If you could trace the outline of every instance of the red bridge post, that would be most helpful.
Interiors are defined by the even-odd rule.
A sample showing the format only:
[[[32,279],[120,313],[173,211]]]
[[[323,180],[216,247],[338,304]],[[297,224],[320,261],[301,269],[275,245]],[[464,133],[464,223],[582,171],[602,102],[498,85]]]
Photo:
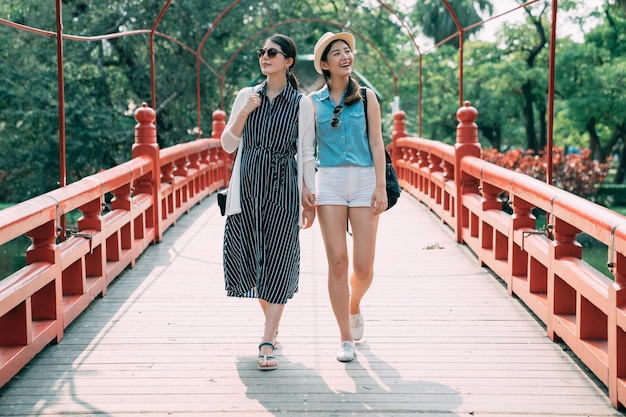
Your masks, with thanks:
[[[478,128],[475,123],[478,113],[476,109],[470,105],[469,101],[465,101],[464,105],[457,110],[456,116],[458,121],[455,149],[455,161],[454,176],[457,193],[456,198],[456,236],[459,243],[463,241],[463,212],[462,208],[463,194],[478,192],[478,184],[475,179],[470,176],[463,175],[461,168],[461,160],[466,156],[470,156],[481,157],[481,148],[478,139]]]
[[[226,113],[222,110],[218,109],[219,110],[214,111],[212,115],[213,120],[212,123],[212,133],[211,137],[215,139],[220,139],[226,125],[225,121],[226,117]]]
[[[132,147],[132,158],[144,156],[152,160],[152,170],[150,175],[137,180],[135,184],[135,193],[147,193],[152,195],[152,216],[145,221],[154,224],[148,226],[153,226],[155,231],[155,239],[157,242],[162,240],[163,232],[161,225],[162,211],[160,193],[161,172],[160,155],[160,148],[157,142],[156,119],[156,112],[144,102],[135,112],[134,116],[137,123],[135,127],[135,142]]]
[[[398,157],[396,144],[396,140],[400,138],[407,137],[406,129],[406,125],[405,121],[406,115],[404,111],[400,110],[393,114],[394,121],[392,133],[392,137],[391,150],[390,154],[394,167],[397,172],[398,168],[395,161]]]
[[[212,113],[213,120],[212,125],[212,133],[211,137],[215,139],[221,139],[222,134],[225,129],[226,123],[226,112],[220,109],[217,110]],[[232,166],[233,159],[232,155],[227,154],[223,149],[219,149],[216,153],[218,160],[222,162],[220,173],[221,178],[224,182],[225,187],[227,185],[230,177],[228,168]]]

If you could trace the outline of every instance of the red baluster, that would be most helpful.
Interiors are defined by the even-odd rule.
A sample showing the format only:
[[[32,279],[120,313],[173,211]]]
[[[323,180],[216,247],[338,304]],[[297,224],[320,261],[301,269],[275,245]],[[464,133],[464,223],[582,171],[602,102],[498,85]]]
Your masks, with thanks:
[[[476,109],[470,105],[469,101],[466,101],[463,106],[458,109],[456,115],[459,122],[457,126],[457,132],[455,148],[455,165],[454,176],[457,190],[456,207],[457,219],[456,230],[457,241],[462,243],[463,221],[463,212],[462,208],[463,200],[463,194],[478,192],[478,184],[476,179],[469,176],[463,176],[461,169],[461,160],[466,156],[480,157],[481,149],[478,140],[478,128],[475,123],[478,113]]]
[[[154,110],[148,107],[147,103],[142,103],[142,106],[135,111],[135,120],[138,122],[135,127],[135,142],[132,147],[132,157],[146,157],[152,160],[152,164],[151,173],[143,177],[136,180],[134,194],[147,193],[152,195],[152,208],[150,219],[144,219],[148,226],[154,226],[155,230],[155,241],[161,241],[163,232],[161,225],[160,183],[161,185],[160,149],[157,142],[156,119],[156,114]]]

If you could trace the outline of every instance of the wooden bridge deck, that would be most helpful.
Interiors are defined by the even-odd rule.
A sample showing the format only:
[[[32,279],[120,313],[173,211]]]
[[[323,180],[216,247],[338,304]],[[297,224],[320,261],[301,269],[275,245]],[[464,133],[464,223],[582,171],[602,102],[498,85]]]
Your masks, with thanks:
[[[221,248],[224,219],[220,216],[212,195],[166,232],[163,242],[148,249],[134,269],[128,270],[111,285],[106,296],[97,300],[68,328],[62,343],[49,346],[0,391],[0,416],[230,416],[438,416],[624,416],[610,405],[603,386],[559,345],[549,341],[541,324],[486,270],[480,267],[470,250],[456,243],[452,232],[418,202],[405,194],[395,208],[381,217],[375,281],[363,305],[366,327],[364,340],[357,344],[357,360],[344,364],[335,360],[338,337],[326,290],[326,262],[318,226],[302,232],[302,270],[300,291],[287,307],[280,330],[279,370],[268,372],[257,371],[255,359],[263,321],[257,301],[226,298],[223,288]]]

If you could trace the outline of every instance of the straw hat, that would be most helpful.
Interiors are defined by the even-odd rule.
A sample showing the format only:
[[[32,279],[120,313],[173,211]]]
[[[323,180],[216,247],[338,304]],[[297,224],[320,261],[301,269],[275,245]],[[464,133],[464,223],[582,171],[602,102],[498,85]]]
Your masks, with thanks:
[[[319,39],[314,48],[314,66],[316,70],[319,74],[322,74],[321,63],[322,55],[327,46],[336,40],[341,40],[345,41],[352,51],[354,51],[355,39],[353,35],[349,33],[345,32],[340,32],[335,34],[331,32],[327,32]]]

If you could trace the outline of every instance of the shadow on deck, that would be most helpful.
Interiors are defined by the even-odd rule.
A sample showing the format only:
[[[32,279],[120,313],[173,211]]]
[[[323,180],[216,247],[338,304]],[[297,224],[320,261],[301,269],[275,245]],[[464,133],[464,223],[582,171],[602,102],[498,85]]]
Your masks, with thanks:
[[[381,217],[374,282],[362,306],[366,324],[364,340],[357,344],[357,359],[344,365],[334,359],[339,338],[327,295],[325,254],[318,226],[301,232],[302,259],[300,291],[287,306],[280,330],[279,370],[270,372],[257,371],[255,358],[264,323],[256,301],[226,298],[222,275],[222,239],[224,219],[219,214],[214,195],[199,204],[166,232],[162,242],[147,249],[134,269],[127,270],[112,283],[106,296],[95,301],[66,331],[63,342],[48,346],[0,391],[0,416],[43,416],[92,415],[123,417],[140,415],[148,417],[165,416],[393,416],[418,414],[424,416],[574,416],[623,416],[610,405],[604,387],[559,345],[549,341],[541,324],[519,303],[488,270],[481,268],[466,246],[457,244],[453,233],[422,205],[405,193],[398,205]]]

